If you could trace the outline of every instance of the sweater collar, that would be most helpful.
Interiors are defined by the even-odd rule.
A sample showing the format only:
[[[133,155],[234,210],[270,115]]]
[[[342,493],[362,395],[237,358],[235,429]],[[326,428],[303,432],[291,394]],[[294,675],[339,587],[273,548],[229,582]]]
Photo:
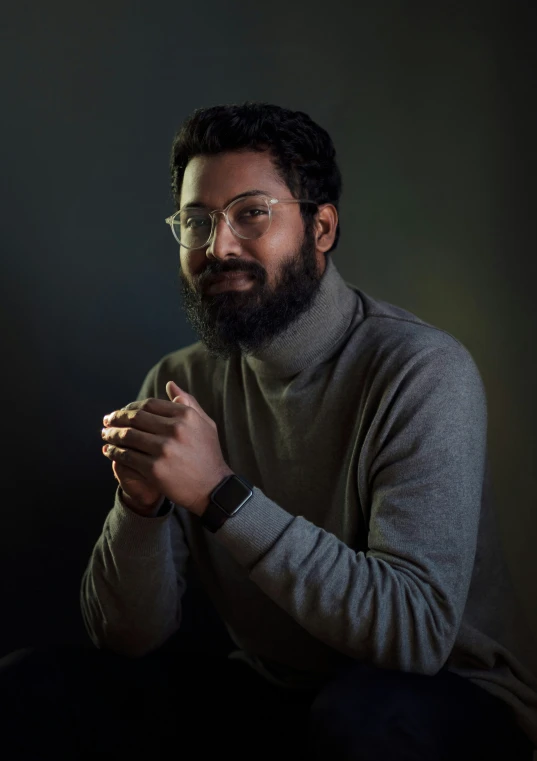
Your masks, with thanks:
[[[295,375],[308,366],[316,366],[334,352],[349,328],[357,311],[361,309],[361,302],[357,292],[343,280],[332,259],[328,256],[325,270],[322,275],[319,287],[309,308],[298,317],[288,328],[278,335],[261,351],[245,355],[245,361],[256,374],[284,377]]]

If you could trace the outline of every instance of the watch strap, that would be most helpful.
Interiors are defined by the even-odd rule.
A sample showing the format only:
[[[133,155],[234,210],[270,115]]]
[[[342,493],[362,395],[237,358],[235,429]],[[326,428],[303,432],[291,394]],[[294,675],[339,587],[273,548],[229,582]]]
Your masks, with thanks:
[[[164,497],[164,500],[157,513],[155,517],[162,517],[172,510],[174,505],[167,497]]]

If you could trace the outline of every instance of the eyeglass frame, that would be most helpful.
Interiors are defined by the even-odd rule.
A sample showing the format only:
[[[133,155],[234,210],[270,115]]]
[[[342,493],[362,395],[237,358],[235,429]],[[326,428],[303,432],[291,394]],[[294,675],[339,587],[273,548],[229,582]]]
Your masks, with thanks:
[[[222,213],[227,224],[232,233],[237,237],[246,240],[257,240],[268,232],[270,228],[272,220],[272,212],[273,206],[277,203],[308,203],[318,205],[320,203],[307,199],[278,199],[262,194],[253,194],[266,199],[269,212],[269,224],[266,230],[257,238],[248,238],[237,233],[232,227],[228,217],[229,209],[235,204],[249,197],[248,193],[233,200],[224,209],[216,209],[208,213],[211,219],[211,230],[207,242],[201,246],[190,248],[178,240],[174,230],[173,221],[178,214],[188,208],[198,209],[200,208],[195,206],[191,207],[187,205],[178,210],[172,215],[166,218],[165,222],[170,225],[173,235],[176,241],[187,250],[192,251],[202,249],[210,245],[214,234],[216,214]]]

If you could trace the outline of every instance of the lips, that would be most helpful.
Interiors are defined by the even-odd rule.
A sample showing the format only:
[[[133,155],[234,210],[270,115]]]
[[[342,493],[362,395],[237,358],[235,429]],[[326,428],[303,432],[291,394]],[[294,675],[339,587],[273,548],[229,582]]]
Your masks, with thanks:
[[[235,272],[223,273],[219,275],[211,277],[207,282],[205,286],[205,290],[211,292],[214,286],[214,290],[223,290],[237,286],[243,287],[252,282],[252,276],[246,272]]]
[[[208,281],[207,287],[217,282],[227,281],[228,280],[232,281],[236,279],[247,278],[252,277],[247,272],[238,271],[234,272],[221,273],[220,275],[211,277]]]

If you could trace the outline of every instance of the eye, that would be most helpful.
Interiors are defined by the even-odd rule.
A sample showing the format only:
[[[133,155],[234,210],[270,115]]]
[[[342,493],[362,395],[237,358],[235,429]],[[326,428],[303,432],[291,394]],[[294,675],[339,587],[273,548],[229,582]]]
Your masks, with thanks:
[[[240,216],[243,217],[250,215],[253,217],[261,215],[266,215],[267,213],[266,209],[262,209],[256,208],[258,209],[248,209],[241,212]]]
[[[208,222],[208,218],[202,217],[196,216],[198,217],[191,217],[183,221],[183,226],[187,229],[197,229],[202,226]]]

